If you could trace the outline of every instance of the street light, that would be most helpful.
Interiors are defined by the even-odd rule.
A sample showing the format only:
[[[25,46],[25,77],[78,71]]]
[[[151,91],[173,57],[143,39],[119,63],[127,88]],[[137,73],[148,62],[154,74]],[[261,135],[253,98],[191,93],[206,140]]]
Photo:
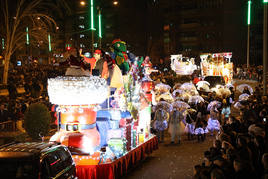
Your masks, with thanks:
[[[26,29],[26,44],[29,45],[29,30],[27,26]]]
[[[101,11],[99,8],[98,19],[99,24],[98,22],[99,26],[99,34],[98,32],[99,40],[99,48],[101,48],[101,44],[102,34],[102,28],[101,15]]]
[[[80,1],[80,5],[85,6],[86,2],[85,4],[85,1]]]
[[[250,48],[250,30],[251,16],[251,4],[252,4],[251,0],[248,0],[248,14],[247,23],[248,27],[247,42],[247,68],[249,68],[249,58],[250,52],[249,54]]]
[[[113,5],[118,5],[118,1],[113,1]]]
[[[48,34],[48,38],[49,52],[53,51],[52,50],[51,45],[51,38],[50,34]]]
[[[3,37],[2,39],[2,48],[4,51],[5,47],[5,41]]]
[[[91,15],[91,29],[90,27],[92,34],[92,44],[91,42],[92,48],[92,55],[94,52],[94,30],[96,30],[94,27],[94,4],[93,0],[91,0],[91,6],[90,7],[91,11],[90,9]]]
[[[267,65],[267,10],[268,0],[263,0],[264,6],[264,10],[263,27],[263,94],[266,95],[266,81]]]

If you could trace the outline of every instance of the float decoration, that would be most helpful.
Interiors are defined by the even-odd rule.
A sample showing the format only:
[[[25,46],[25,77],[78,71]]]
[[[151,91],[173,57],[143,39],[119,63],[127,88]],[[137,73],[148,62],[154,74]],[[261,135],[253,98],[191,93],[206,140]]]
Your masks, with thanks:
[[[192,74],[197,68],[197,66],[195,64],[194,58],[184,57],[180,54],[178,55],[171,55],[171,69],[177,73],[175,74],[182,75],[192,75]]]
[[[99,104],[105,101],[108,95],[108,88],[107,83],[105,79],[94,76],[88,77],[81,77],[63,76],[62,76],[54,78],[48,79],[48,91],[49,99],[52,104],[65,105],[84,105]]]
[[[143,58],[135,58],[129,72],[129,61],[126,56],[124,46],[126,44],[121,41],[113,41],[113,45],[120,49],[114,54],[117,64],[107,62],[112,76],[112,84],[121,84],[108,87],[106,79],[95,76],[88,76],[88,77],[76,75],[64,76],[48,79],[48,93],[50,102],[55,104],[57,113],[59,129],[49,140],[59,142],[69,147],[77,166],[82,165],[97,165],[111,162],[117,158],[122,157],[132,149],[142,144],[150,139],[151,135],[150,131],[151,115],[152,91],[154,87],[154,83],[150,78],[150,73],[154,71],[148,56],[143,61]],[[114,69],[118,69],[121,75],[121,72],[117,66],[118,64],[124,73],[128,72],[125,76],[119,75],[114,79]],[[143,77],[142,79],[139,72],[143,72]]]
[[[229,83],[231,83],[233,78],[233,63],[231,62],[232,54],[233,53],[229,52],[227,53],[216,53],[212,54],[210,53],[206,54],[202,54],[200,55],[201,63],[200,62],[202,76],[223,76],[226,84]]]

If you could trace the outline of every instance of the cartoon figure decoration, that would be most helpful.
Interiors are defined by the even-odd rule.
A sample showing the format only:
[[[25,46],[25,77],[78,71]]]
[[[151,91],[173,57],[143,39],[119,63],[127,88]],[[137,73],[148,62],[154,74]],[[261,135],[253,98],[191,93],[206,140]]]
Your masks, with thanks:
[[[143,73],[144,77],[142,79],[141,85],[142,91],[140,99],[141,104],[141,108],[139,112],[139,130],[141,130],[145,138],[148,138],[150,135],[151,114],[151,104],[153,99],[152,98],[152,92],[154,88],[154,84],[150,77],[150,73],[158,71],[152,68],[152,62],[151,64],[150,59],[147,55],[141,65],[143,68]]]
[[[118,65],[121,70],[123,75],[127,74],[128,70],[129,72],[130,67],[128,62],[128,58],[126,46],[126,43],[122,41],[119,39],[115,39],[112,43],[112,45],[114,56],[113,56],[117,65]]]
[[[145,58],[145,59],[141,65],[143,67],[143,71],[144,75],[143,81],[152,81],[150,77],[150,75],[152,72],[156,72],[159,70],[154,70],[152,67],[152,62],[151,64],[150,59],[147,55]]]

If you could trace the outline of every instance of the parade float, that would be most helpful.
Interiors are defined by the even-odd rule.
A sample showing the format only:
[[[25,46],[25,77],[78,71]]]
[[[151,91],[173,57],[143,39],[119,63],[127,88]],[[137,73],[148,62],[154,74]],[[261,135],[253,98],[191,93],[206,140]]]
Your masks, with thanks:
[[[201,73],[203,77],[208,76],[223,76],[224,79],[226,84],[231,83],[233,78],[233,63],[231,62],[232,54],[233,53],[230,52],[226,53],[212,53],[202,54],[200,55],[201,63],[200,62]]]
[[[149,57],[142,62],[138,58],[133,62],[125,75],[120,79],[116,79],[123,82],[123,85],[118,85],[116,89],[108,85],[107,80],[98,76],[79,76],[76,71],[75,75],[64,76],[48,79],[48,93],[50,102],[54,104],[57,117],[58,130],[50,139],[51,142],[58,142],[67,146],[70,150],[76,165],[78,178],[114,178],[122,175],[133,165],[145,157],[158,147],[157,138],[150,133],[152,93],[151,92],[154,87],[153,82],[149,76],[152,71]],[[114,66],[117,64],[113,64],[111,69],[111,75],[116,73]],[[126,68],[123,68],[123,72],[126,73]],[[108,78],[114,80],[112,76]],[[142,71],[143,76],[140,75]]]
[[[196,64],[195,66],[195,62],[194,58],[184,57],[180,54],[178,55],[171,55],[171,69],[177,73],[175,74],[182,75],[192,75],[192,74],[197,68]]]

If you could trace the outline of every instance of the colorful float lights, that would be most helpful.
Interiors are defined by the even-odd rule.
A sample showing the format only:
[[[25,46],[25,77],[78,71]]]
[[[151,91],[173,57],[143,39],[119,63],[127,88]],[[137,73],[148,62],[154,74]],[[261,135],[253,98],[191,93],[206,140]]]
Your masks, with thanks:
[[[97,165],[111,162],[123,156],[133,149],[147,141],[153,136],[150,132],[151,114],[151,108],[153,83],[149,77],[151,65],[144,64],[146,78],[141,80],[134,79],[132,73],[128,73],[124,78],[119,80],[124,82],[123,87],[118,87],[112,95],[111,88],[105,79],[97,76],[61,76],[54,78],[48,79],[48,93],[50,102],[58,107],[56,109],[59,129],[50,139],[50,141],[57,142],[67,146],[70,150],[73,156],[76,165]],[[102,107],[106,102],[108,107]]]

